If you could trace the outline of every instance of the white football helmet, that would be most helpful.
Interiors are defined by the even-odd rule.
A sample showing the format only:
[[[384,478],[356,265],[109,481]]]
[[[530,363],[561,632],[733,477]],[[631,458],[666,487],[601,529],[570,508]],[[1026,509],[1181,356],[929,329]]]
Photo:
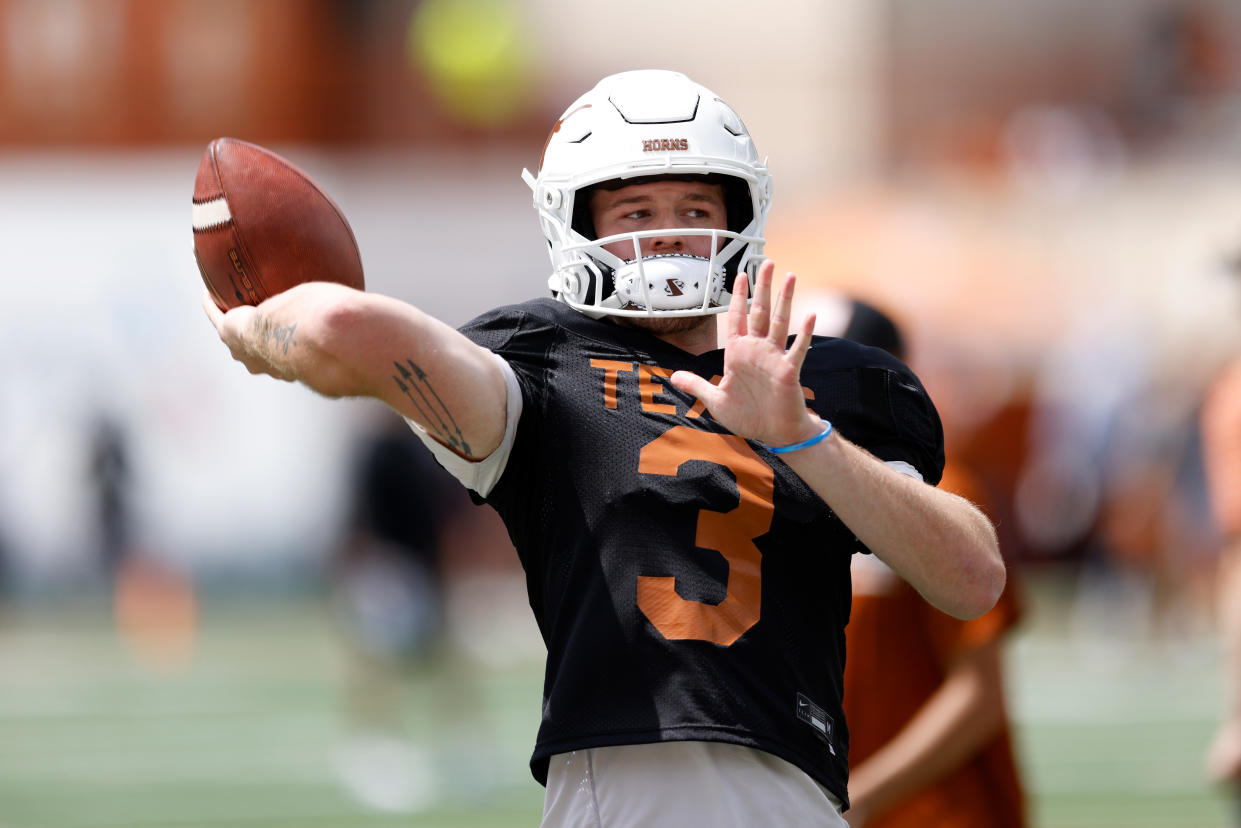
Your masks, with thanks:
[[[523,169],[523,178],[531,188],[553,267],[548,284],[554,296],[590,316],[690,316],[726,311],[733,274],[747,272],[751,287],[763,254],[765,221],[770,207],[772,181],[741,119],[721,98],[682,74],[663,70],[638,70],[608,76],[569,106],[549,134],[537,176]],[[624,186],[655,177],[694,179],[700,175],[723,185],[729,226],[726,230],[667,228],[596,238],[589,210],[589,190],[596,185]],[[670,234],[711,236],[714,253],[709,259],[683,254],[642,256],[639,239]],[[633,244],[633,259],[622,259],[602,247],[620,240]]]

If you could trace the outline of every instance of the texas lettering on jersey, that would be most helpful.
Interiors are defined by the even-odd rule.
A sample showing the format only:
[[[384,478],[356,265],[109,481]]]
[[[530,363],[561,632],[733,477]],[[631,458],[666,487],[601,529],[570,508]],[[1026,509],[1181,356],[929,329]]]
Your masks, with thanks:
[[[678,414],[679,410],[676,403],[655,401],[655,396],[666,393],[656,378],[667,379],[671,377],[673,370],[649,364],[605,359],[591,358],[589,362],[592,368],[603,371],[603,401],[606,408],[616,410],[619,403],[619,388],[621,374],[635,374],[638,385],[639,404],[645,413]],[[702,400],[698,400],[685,413],[686,418],[693,419],[708,413]],[[814,400],[814,391],[808,387],[801,386],[807,400]],[[710,378],[711,384],[718,385],[724,377],[717,374]]]

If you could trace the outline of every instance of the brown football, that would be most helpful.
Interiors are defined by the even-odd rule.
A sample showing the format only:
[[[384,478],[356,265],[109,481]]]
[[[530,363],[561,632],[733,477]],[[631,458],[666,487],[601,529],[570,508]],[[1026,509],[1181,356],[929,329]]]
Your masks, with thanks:
[[[205,150],[195,180],[192,221],[195,256],[203,279],[221,310],[248,304],[253,305],[306,281],[334,281],[359,289],[365,289],[361,256],[352,230],[337,204],[304,172],[271,150],[236,139],[224,137],[213,140]]]

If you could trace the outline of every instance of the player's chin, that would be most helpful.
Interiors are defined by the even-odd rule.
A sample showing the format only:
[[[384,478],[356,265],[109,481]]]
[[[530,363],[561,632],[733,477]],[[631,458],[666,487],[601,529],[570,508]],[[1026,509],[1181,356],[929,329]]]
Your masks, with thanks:
[[[695,330],[704,325],[711,324],[714,319],[714,315],[706,315],[667,317],[613,317],[617,324],[622,326],[640,329],[656,335],[680,334]]]

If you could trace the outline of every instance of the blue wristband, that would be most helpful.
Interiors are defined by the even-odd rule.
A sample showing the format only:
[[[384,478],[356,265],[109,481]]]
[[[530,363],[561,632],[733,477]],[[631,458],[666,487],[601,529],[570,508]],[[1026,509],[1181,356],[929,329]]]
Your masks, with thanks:
[[[773,453],[780,454],[787,453],[812,446],[822,441],[832,433],[833,428],[830,421],[822,420],[825,425],[823,430],[814,436],[801,442],[779,447],[771,446],[766,447]]]

